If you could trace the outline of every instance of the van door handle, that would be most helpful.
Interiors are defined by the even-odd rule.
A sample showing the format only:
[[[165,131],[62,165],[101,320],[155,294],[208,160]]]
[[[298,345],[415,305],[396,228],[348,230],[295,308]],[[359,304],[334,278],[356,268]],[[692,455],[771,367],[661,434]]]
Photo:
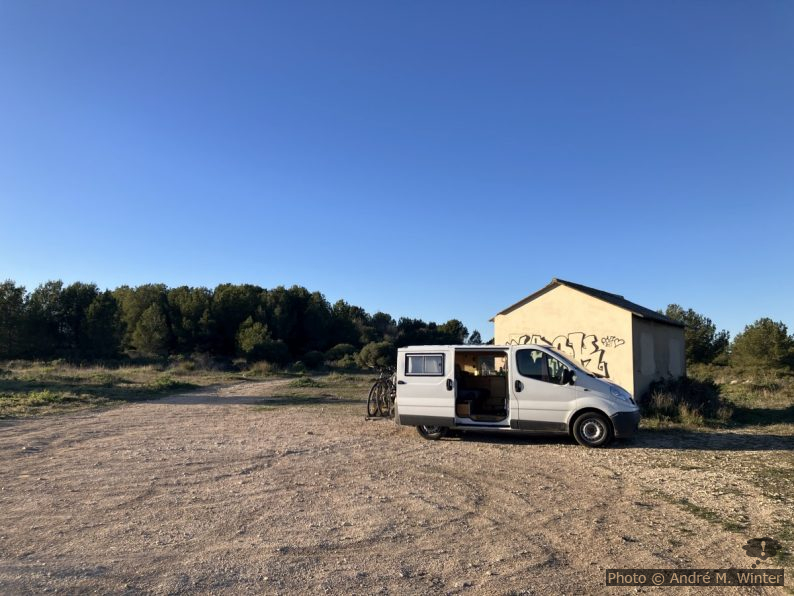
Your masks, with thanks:
[[[406,382],[402,380],[401,380],[397,381],[398,386],[399,385],[403,385],[407,383]]]
[[[447,379],[446,384],[446,386],[447,390],[451,391],[453,388],[453,380],[451,379]]]
[[[515,380],[514,386],[516,392],[521,392],[523,389],[523,383],[519,380]]]

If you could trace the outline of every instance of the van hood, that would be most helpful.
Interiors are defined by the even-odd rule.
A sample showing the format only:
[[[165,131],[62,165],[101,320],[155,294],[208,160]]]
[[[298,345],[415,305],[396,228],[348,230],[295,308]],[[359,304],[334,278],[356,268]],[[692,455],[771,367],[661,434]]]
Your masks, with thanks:
[[[595,377],[588,374],[583,380],[582,378],[581,386],[586,387],[592,390],[601,390],[608,394],[610,393],[610,388],[614,387],[619,389],[632,397],[632,393],[614,381],[602,376]],[[579,384],[578,379],[576,384]]]

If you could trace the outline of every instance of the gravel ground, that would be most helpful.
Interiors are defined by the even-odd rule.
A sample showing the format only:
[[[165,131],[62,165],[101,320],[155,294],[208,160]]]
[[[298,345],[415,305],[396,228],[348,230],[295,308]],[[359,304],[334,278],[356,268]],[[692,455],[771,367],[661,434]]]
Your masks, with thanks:
[[[589,450],[559,438],[471,435],[432,443],[387,421],[365,421],[362,404],[332,398],[306,405],[278,397],[284,382],[270,381],[203,390],[186,395],[110,409],[5,423],[0,429],[0,593],[80,592],[155,593],[438,593],[615,594],[657,591],[665,588],[606,588],[605,568],[747,568],[753,563],[741,549],[748,538],[792,532],[793,437],[769,432],[650,432],[608,449]],[[731,589],[743,593],[785,593],[786,588]],[[724,593],[726,588],[683,588],[677,592]],[[760,568],[780,566],[768,560]]]

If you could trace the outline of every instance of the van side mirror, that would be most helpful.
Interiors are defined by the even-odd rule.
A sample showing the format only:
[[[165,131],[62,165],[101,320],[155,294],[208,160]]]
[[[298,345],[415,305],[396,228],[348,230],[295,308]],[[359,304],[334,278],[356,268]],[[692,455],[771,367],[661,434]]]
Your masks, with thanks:
[[[576,375],[572,370],[568,369],[564,369],[563,374],[563,384],[568,384],[573,385],[576,380]]]

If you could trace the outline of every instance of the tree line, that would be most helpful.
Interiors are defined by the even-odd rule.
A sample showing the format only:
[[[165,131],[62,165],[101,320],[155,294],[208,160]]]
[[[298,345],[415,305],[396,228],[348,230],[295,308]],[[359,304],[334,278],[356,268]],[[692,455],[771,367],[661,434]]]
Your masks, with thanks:
[[[244,357],[249,361],[267,361],[282,366],[299,360],[312,367],[327,361],[344,366],[356,364],[364,366],[393,364],[395,348],[407,345],[448,344],[481,343],[481,336],[476,330],[469,336],[467,328],[456,318],[440,324],[404,317],[397,320],[385,312],[370,313],[341,299],[332,304],[321,293],[298,286],[267,289],[252,284],[222,284],[212,288],[182,286],[170,288],[163,284],[125,285],[112,290],[100,290],[95,284],[78,282],[67,285],[60,281],[45,282],[30,292],[9,279],[0,285],[0,360],[19,358],[38,359],[64,358],[77,361],[116,359],[126,355],[150,357],[203,354],[224,358]],[[794,368],[794,340],[783,323],[763,318],[749,325],[732,340],[726,330],[719,331],[707,316],[671,303],[663,314],[685,324],[687,362]]]
[[[458,319],[452,319],[442,324],[404,317],[397,320],[385,312],[370,313],[341,299],[332,304],[320,293],[298,286],[267,289],[251,284],[221,284],[213,289],[183,286],[170,288],[163,284],[148,284],[132,287],[124,285],[113,290],[100,290],[95,284],[78,282],[67,285],[60,281],[48,281],[30,292],[10,279],[0,285],[0,359],[28,358],[39,359],[64,358],[77,361],[116,359],[123,355],[158,357],[201,353],[224,358],[244,357],[250,361],[264,360],[281,365],[301,360],[312,367],[329,360],[344,365],[391,364],[396,347],[415,344],[461,344],[468,338],[468,330]],[[470,339],[479,342],[479,333],[475,332]]]
[[[785,324],[768,318],[762,318],[749,325],[731,341],[729,333],[725,330],[717,331],[716,325],[707,317],[691,309],[686,309],[676,304],[670,304],[665,311],[659,311],[672,319],[685,324],[685,339],[686,359],[688,364],[700,363],[729,364],[745,367],[784,368],[794,368],[794,336],[790,335]]]

